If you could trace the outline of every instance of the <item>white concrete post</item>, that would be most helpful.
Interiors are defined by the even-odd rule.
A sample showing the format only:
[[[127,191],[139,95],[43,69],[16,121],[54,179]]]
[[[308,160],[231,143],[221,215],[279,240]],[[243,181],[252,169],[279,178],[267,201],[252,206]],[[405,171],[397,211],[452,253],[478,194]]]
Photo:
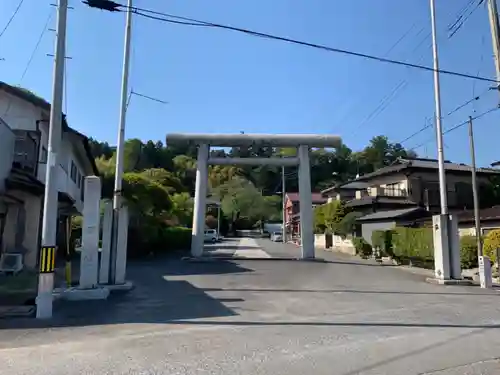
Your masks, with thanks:
[[[123,205],[119,212],[118,224],[117,233],[117,251],[115,280],[115,284],[120,285],[125,284],[126,272],[127,253],[128,231],[129,218],[128,211],[128,207],[125,205]]]
[[[439,280],[449,280],[451,276],[450,257],[448,235],[448,215],[444,214],[433,216],[434,261],[435,265],[435,278]]]
[[[205,228],[206,197],[207,195],[208,171],[208,164],[209,146],[206,144],[200,144],[198,149],[197,166],[195,192],[194,207],[192,232],[191,255],[194,257],[199,257],[203,255],[204,232]]]
[[[113,211],[112,201],[105,202],[103,219],[102,226],[102,237],[101,254],[99,276],[99,284],[107,284],[109,280],[109,269],[111,250],[112,229]]]
[[[458,227],[458,221],[456,215],[448,215],[448,243],[450,255],[450,277],[455,280],[461,280],[462,278],[461,262],[460,257],[460,241]]]
[[[96,287],[98,283],[98,250],[99,240],[101,185],[100,178],[95,176],[90,176],[85,178],[83,217],[82,236],[82,245],[80,271],[80,276],[79,289],[88,289]]]
[[[309,147],[306,145],[302,145],[298,147],[299,167],[299,183],[300,215],[302,259],[309,259],[315,257],[314,241],[313,220],[312,198],[311,189],[310,169],[309,152]]]

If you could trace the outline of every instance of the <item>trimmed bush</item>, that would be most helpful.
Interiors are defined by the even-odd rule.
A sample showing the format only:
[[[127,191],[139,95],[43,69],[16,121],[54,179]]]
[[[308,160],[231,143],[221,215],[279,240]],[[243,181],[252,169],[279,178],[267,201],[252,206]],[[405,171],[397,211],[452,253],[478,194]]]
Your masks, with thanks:
[[[484,241],[483,249],[484,255],[490,258],[492,264],[496,263],[497,259],[496,254],[498,248],[500,248],[500,230],[491,230],[487,235]]]
[[[460,238],[460,251],[461,267],[464,269],[469,269],[474,268],[478,266],[478,254],[477,241],[475,236],[464,236]]]
[[[415,260],[423,262],[431,262],[434,258],[433,233],[432,228],[415,228],[397,227],[393,232],[392,237],[392,241],[394,257],[402,261],[405,260]]]
[[[359,237],[354,237],[352,240],[354,246],[356,251],[357,252],[355,253],[363,258],[367,258],[371,256],[372,254],[372,246],[363,239],[365,238]]]
[[[179,250],[188,250],[191,245],[191,229],[182,227],[169,227],[165,224],[144,218],[138,226],[130,226],[128,234],[128,246],[127,255],[132,258],[136,258],[151,255],[157,255]]]

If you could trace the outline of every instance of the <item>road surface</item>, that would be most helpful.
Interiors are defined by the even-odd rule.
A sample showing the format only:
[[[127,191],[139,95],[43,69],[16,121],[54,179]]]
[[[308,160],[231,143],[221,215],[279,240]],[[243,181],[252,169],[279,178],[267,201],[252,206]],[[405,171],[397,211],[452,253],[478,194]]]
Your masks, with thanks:
[[[138,287],[127,295],[116,295],[106,302],[67,303],[56,305],[56,316],[47,329],[37,321],[0,321],[0,374],[158,374],[341,375],[412,375],[421,374],[444,375],[498,375],[500,371],[500,302],[498,292],[469,287],[438,286],[425,283],[422,276],[365,261],[318,252],[327,262],[304,262],[281,260],[247,260],[194,263],[178,260],[158,260],[131,263],[128,274]],[[230,240],[218,245],[224,253],[237,251],[269,256],[298,255],[298,249],[292,245],[275,244],[265,240]]]

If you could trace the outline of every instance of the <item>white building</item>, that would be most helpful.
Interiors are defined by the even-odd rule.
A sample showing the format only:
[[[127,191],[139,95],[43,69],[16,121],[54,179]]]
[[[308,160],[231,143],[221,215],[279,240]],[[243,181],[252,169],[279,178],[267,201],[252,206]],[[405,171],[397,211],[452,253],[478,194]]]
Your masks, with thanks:
[[[41,232],[41,220],[45,185],[50,109],[50,104],[27,90],[0,82],[0,253],[22,253],[25,268],[37,268]],[[72,213],[83,213],[83,181],[85,176],[98,174],[91,152],[88,137],[70,128],[64,117],[62,127],[62,141],[57,163],[57,179],[59,194],[59,210],[60,218]]]

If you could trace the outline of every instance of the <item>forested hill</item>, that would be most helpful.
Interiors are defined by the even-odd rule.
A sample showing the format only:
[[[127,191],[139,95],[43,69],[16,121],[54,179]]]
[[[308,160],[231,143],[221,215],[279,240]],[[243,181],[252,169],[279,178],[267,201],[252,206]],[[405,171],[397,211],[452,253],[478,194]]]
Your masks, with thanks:
[[[384,136],[375,136],[363,150],[354,152],[346,145],[334,150],[317,149],[312,151],[311,160],[311,171],[312,187],[314,191],[319,191],[330,186],[335,183],[348,181],[358,174],[364,174],[390,164],[397,158],[403,156],[416,156],[413,151],[405,150],[399,143],[392,143]],[[131,139],[126,142],[125,149],[124,164],[125,172],[139,172],[149,169],[163,169],[169,172],[179,180],[186,192],[194,192],[194,170],[196,162],[196,148],[192,146],[181,147],[177,146],[166,146],[160,141],[149,141],[144,143],[137,139]],[[215,189],[235,176],[240,176],[249,181],[264,195],[272,195],[281,190],[281,168],[264,166],[248,167],[214,166],[210,168],[209,180],[211,188]],[[246,148],[238,147],[227,152],[221,149],[210,151],[214,156],[265,157],[276,155],[285,155],[289,156],[295,154],[295,149],[280,149],[265,147],[250,147]],[[98,167],[103,174],[109,175],[114,172],[115,148],[105,142],[91,141],[92,152],[97,161]],[[296,167],[288,167],[286,171],[286,177],[287,191],[298,191]]]

